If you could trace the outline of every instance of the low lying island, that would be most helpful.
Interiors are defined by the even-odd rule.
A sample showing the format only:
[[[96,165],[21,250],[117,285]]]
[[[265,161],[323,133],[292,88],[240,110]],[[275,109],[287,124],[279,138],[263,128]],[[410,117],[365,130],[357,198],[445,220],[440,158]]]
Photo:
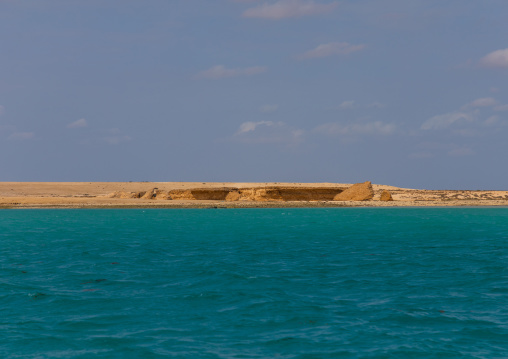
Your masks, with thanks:
[[[427,190],[409,189],[367,182],[355,184],[335,183],[281,183],[275,182],[255,183],[207,182],[0,182],[0,208],[246,208],[311,207],[393,207],[416,206],[508,206],[508,191],[462,190]]]

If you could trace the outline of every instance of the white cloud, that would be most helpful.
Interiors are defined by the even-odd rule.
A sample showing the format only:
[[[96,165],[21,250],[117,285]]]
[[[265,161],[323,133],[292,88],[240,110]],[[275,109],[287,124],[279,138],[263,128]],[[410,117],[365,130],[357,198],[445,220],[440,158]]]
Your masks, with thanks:
[[[34,132],[14,132],[16,133],[12,133],[9,137],[10,140],[28,140],[34,138],[35,135]]]
[[[237,135],[253,131],[255,131],[258,126],[269,126],[280,125],[283,123],[275,123],[271,121],[266,121],[252,122],[248,121],[250,122],[245,122],[240,125],[239,129],[236,134]]]
[[[352,109],[354,106],[355,101],[350,100],[342,102],[339,106],[339,109]]]
[[[346,42],[335,42],[331,43],[323,44],[317,46],[315,49],[308,51],[300,56],[301,59],[319,58],[325,57],[333,55],[347,55],[361,50],[365,48],[365,45],[361,44],[357,45],[352,45]]]
[[[497,131],[498,131],[504,128],[508,127],[508,120],[506,120],[497,115],[493,115],[484,120],[481,124],[484,126],[492,128]]]
[[[293,129],[295,130],[291,130],[291,134],[293,138],[298,139],[300,139],[305,133],[305,131],[301,129]]]
[[[480,65],[491,68],[508,68],[508,49],[502,49],[490,53],[485,56],[481,59],[480,60]]]
[[[218,79],[231,77],[244,76],[250,76],[266,72],[268,68],[259,66],[245,68],[229,69],[222,65],[217,65],[207,70],[203,71],[196,75],[197,78],[212,79]]]
[[[496,111],[508,111],[508,105],[499,105],[501,106],[497,106],[493,109]]]
[[[495,115],[490,117],[482,123],[484,123],[484,125],[491,126],[498,124],[500,120],[499,116]]]
[[[112,145],[116,145],[121,143],[130,141],[131,139],[131,137],[126,135],[121,135],[123,136],[109,136],[103,137],[103,140],[107,143]]]
[[[66,126],[68,128],[80,128],[87,127],[88,125],[87,120],[83,118],[81,119],[80,119],[71,123]]]
[[[461,128],[455,129],[451,131],[453,134],[465,137],[476,137],[480,135],[481,134],[481,130],[480,129],[476,127],[477,128]]]
[[[438,129],[442,129],[447,128],[456,123],[463,122],[473,122],[474,118],[472,114],[463,112],[456,112],[435,116],[429,119],[422,124],[421,129],[426,130]]]
[[[396,128],[394,124],[389,123],[385,123],[381,121],[372,121],[374,122],[348,124],[330,123],[324,124],[315,128],[315,132],[334,136],[361,135],[389,135],[395,132]]]
[[[451,156],[457,157],[460,156],[467,156],[472,155],[475,153],[472,149],[464,147],[458,147],[460,148],[455,148],[449,151],[448,150],[448,155]]]
[[[302,142],[305,131],[291,127],[283,122],[261,121],[257,122],[243,122],[234,136],[235,140],[244,143],[274,143],[290,145],[296,145]]]
[[[277,111],[279,106],[277,105],[265,105],[260,107],[259,111],[263,113],[272,113]]]
[[[475,100],[469,104],[469,106],[474,107],[489,107],[493,106],[497,104],[497,101],[493,98],[489,97],[487,98],[480,98]]]
[[[106,135],[101,138],[103,141],[107,143],[112,145],[116,145],[121,143],[130,141],[132,139],[130,136],[122,134],[121,130],[117,128],[113,128],[103,131]]]
[[[497,111],[508,110],[508,106],[504,105],[499,105],[495,98],[487,97],[485,98],[479,98],[463,106],[460,110],[445,114],[435,116],[422,123],[420,130],[447,130],[456,135],[469,137],[485,135],[504,128],[508,125],[508,121],[505,121],[497,115],[493,114],[492,111]]]
[[[325,4],[316,3],[311,0],[306,1],[302,0],[280,0],[270,4],[265,3],[256,7],[248,9],[243,13],[243,16],[249,18],[261,18],[275,20],[286,18],[296,18],[304,16],[325,13],[333,10],[337,6],[336,2]]]

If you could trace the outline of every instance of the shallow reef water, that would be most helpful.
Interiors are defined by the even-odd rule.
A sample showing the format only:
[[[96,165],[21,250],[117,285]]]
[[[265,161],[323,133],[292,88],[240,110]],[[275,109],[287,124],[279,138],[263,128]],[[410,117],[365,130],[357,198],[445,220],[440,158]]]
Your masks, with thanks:
[[[286,208],[282,209],[232,209],[0,210],[0,358],[358,358],[508,358],[508,208]]]

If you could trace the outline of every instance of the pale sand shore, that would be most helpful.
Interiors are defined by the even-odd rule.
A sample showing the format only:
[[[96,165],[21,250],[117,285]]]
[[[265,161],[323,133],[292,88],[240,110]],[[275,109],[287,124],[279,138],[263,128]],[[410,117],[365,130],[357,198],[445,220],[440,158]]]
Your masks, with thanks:
[[[236,201],[232,202],[221,200],[176,200],[129,198],[110,198],[111,193],[118,192],[144,192],[157,188],[162,191],[199,189],[250,188],[301,188],[306,190],[347,188],[352,184],[340,183],[255,183],[203,182],[0,182],[0,208],[273,208],[296,207],[386,207],[431,206],[508,206],[508,191],[423,190],[407,189],[384,185],[373,185],[375,195],[372,201],[335,201],[327,200],[305,201]],[[380,192],[387,190],[391,193],[394,200],[389,202],[379,201]]]

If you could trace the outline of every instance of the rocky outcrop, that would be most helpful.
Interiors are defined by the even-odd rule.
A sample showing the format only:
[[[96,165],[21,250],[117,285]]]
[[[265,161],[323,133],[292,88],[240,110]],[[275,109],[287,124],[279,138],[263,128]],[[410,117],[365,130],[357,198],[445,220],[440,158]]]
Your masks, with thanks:
[[[256,189],[256,193],[255,200],[258,201],[284,201],[280,189],[276,188],[259,188],[261,189]]]
[[[170,190],[169,193],[170,199],[175,200],[195,200],[195,199],[191,191],[192,190]]]
[[[344,191],[336,195],[333,200],[336,201],[363,201],[370,200],[374,197],[374,192],[370,181],[355,184],[348,188]]]
[[[192,189],[190,190],[192,195],[194,199],[199,200],[208,200],[221,201],[225,200],[231,189],[227,188],[206,188],[202,189],[198,188],[196,189]]]
[[[384,189],[380,196],[380,201],[393,201],[393,200],[392,196],[390,192]]]
[[[283,187],[278,189],[283,201],[330,201],[334,199],[337,194],[341,193],[345,189],[341,188],[318,188],[293,187]]]
[[[241,197],[240,191],[238,190],[231,190],[227,195],[225,199],[225,201],[239,201]]]
[[[161,190],[157,190],[153,199],[160,200],[171,200],[171,196],[170,196],[169,192]]]
[[[337,194],[342,192],[343,188],[317,188],[313,187],[309,188],[301,187],[267,187],[263,188],[248,188],[231,190],[226,198],[227,201],[278,201],[332,201]]]
[[[129,199],[132,198],[139,198],[145,194],[145,192],[130,192],[119,191],[111,193],[106,197],[111,198]]]
[[[246,189],[239,189],[240,196],[239,201],[261,201],[259,202],[268,201],[283,201],[279,191],[275,188],[250,188]]]
[[[152,199],[156,198],[157,194],[157,188],[154,188],[144,193],[145,194],[140,197],[142,199]]]

